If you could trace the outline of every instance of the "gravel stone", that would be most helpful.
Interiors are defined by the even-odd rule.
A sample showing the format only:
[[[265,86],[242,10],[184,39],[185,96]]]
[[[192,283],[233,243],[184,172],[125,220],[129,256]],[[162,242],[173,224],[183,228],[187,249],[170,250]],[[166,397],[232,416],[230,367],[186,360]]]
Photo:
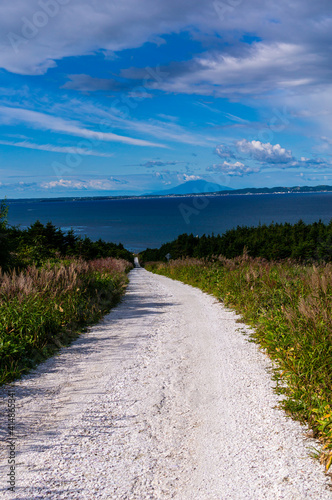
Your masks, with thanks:
[[[6,441],[6,386],[0,390],[2,443],[0,454],[0,489],[2,499],[90,499],[267,500],[332,499],[330,480],[317,460],[309,456],[313,448],[319,448],[317,441],[307,437],[305,427],[287,417],[277,406],[279,399],[273,391],[270,361],[254,343],[248,342],[249,327],[238,322],[238,316],[208,295],[190,286],[136,268],[130,272],[130,284],[122,302],[96,326],[92,327],[71,345],[11,386],[15,389],[17,403],[16,424],[17,451],[16,488],[14,493],[7,490],[8,452]]]

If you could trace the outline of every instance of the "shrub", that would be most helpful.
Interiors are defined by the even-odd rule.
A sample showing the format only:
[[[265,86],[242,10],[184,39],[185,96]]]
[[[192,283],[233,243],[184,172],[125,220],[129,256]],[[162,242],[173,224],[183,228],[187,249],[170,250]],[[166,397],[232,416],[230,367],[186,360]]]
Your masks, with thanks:
[[[88,262],[81,260],[69,259],[60,263],[45,262],[42,267],[30,266],[23,271],[0,272],[0,383],[8,382],[24,373],[75,337],[85,326],[99,320],[121,297],[127,280],[125,272],[132,266],[128,261],[106,258]]]

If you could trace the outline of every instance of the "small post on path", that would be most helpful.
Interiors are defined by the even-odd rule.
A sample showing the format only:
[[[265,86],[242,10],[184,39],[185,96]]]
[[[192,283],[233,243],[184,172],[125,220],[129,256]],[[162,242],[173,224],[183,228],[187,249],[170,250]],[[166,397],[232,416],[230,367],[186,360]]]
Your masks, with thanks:
[[[165,257],[166,257],[167,261],[168,263],[169,261],[171,257],[171,256],[168,252]]]

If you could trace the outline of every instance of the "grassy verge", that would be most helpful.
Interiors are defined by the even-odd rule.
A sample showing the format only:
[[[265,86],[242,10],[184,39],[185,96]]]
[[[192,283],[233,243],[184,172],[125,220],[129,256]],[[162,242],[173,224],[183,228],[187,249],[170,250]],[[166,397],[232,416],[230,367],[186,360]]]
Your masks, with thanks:
[[[0,384],[10,382],[53,354],[61,346],[66,345],[88,325],[96,322],[114,306],[123,294],[127,281],[126,272],[133,266],[126,260],[110,258],[88,261],[69,259],[56,263],[46,262],[41,267],[31,266],[18,273],[14,270],[7,273],[0,273]]]
[[[324,445],[320,459],[328,471],[332,461],[332,264],[304,266],[290,261],[270,262],[258,258],[254,259],[245,255],[234,259],[220,258],[212,262],[196,259],[182,259],[165,264],[159,263],[147,263],[145,267],[149,270],[198,287],[214,295],[242,315],[244,321],[255,327],[254,339],[264,348],[275,364],[275,377],[277,381],[277,391],[285,396],[281,404],[285,410],[298,420],[309,424],[315,437],[319,438]]]

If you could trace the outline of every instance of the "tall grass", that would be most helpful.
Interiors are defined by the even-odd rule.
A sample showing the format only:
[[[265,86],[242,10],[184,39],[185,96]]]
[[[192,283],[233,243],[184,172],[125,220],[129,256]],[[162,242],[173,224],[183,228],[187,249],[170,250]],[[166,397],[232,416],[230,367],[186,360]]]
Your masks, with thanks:
[[[127,280],[125,272],[132,266],[126,261],[121,259],[105,258],[87,262],[80,260],[69,259],[60,263],[46,263],[40,268],[31,265],[24,271],[18,273],[14,270],[6,273],[0,271],[0,384],[13,380],[52,354],[56,349],[69,342],[87,325],[97,321],[118,301],[122,294]]]
[[[217,258],[212,262],[196,259],[185,259],[173,261],[169,264],[151,263],[146,265],[147,269],[198,287],[212,294],[242,315],[243,319],[255,328],[253,337],[274,361],[278,392],[286,396],[280,404],[298,420],[308,423],[313,431],[313,435],[321,440],[324,444],[321,460],[328,470],[332,461],[332,264],[304,266],[292,261],[270,262],[258,258],[254,259],[245,255],[234,259]]]

